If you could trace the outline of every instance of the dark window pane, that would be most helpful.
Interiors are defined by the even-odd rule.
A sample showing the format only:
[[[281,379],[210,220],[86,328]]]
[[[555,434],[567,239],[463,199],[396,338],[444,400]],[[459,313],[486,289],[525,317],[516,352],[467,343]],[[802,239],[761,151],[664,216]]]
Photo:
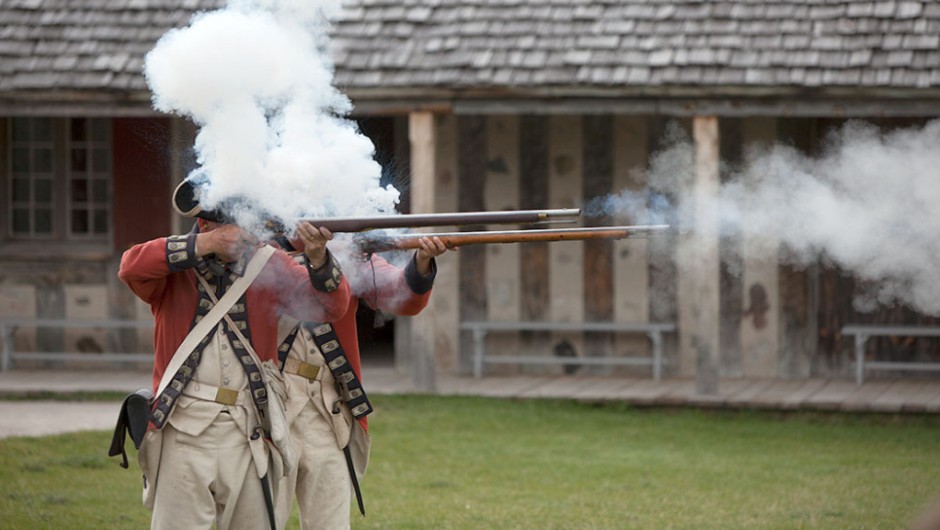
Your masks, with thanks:
[[[92,154],[92,170],[96,172],[106,172],[110,171],[111,162],[110,151],[106,149],[95,149]]]
[[[48,204],[52,202],[52,179],[37,179],[33,181],[34,193],[34,199],[36,203],[43,203]]]
[[[48,234],[52,232],[52,209],[37,209],[34,213],[34,217],[35,233]]]
[[[40,148],[33,151],[33,166],[32,170],[35,172],[48,173],[52,171],[52,161],[53,155],[51,149]]]
[[[29,172],[30,169],[29,164],[29,149],[12,149],[12,168],[13,172]]]
[[[94,230],[93,230],[95,234],[107,234],[108,230],[108,214],[107,210],[103,209],[96,209],[94,212]]]
[[[28,234],[30,230],[29,226],[29,210],[25,209],[13,209],[13,218],[12,229],[14,234]]]
[[[52,118],[35,118],[32,122],[32,140],[39,141],[47,142],[52,141]]]
[[[91,119],[92,133],[92,139],[96,141],[108,141],[110,137],[110,121],[106,119]]]
[[[29,132],[29,118],[18,117],[12,119],[13,124],[12,133],[12,141],[28,141],[30,137]]]
[[[72,203],[83,202],[88,202],[88,180],[84,179],[73,179],[71,185],[71,199]]]
[[[74,234],[88,234],[88,210],[82,209],[73,209],[71,217],[71,232]]]
[[[92,200],[97,203],[104,203],[108,202],[108,181],[101,179],[92,180]]]
[[[13,181],[13,187],[12,200],[15,202],[28,202],[30,198],[30,180],[23,178],[15,178]]]
[[[73,118],[71,121],[71,133],[70,137],[72,141],[85,141],[87,138],[87,134],[86,119],[82,118]]]
[[[83,172],[87,171],[87,153],[84,148],[71,149],[71,168],[73,172]]]

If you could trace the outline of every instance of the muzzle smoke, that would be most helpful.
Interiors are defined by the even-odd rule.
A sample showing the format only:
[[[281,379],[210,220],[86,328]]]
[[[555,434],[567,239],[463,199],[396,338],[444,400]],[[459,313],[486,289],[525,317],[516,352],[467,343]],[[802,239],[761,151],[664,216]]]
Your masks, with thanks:
[[[374,147],[352,122],[341,118],[352,109],[349,99],[332,86],[333,66],[327,52],[328,17],[339,9],[339,1],[237,0],[223,9],[195,16],[189,26],[166,33],[146,57],[145,72],[156,109],[192,118],[199,127],[195,145],[199,166],[190,177],[203,179],[209,184],[200,199],[209,209],[231,200],[241,205],[233,215],[242,226],[255,226],[262,217],[274,216],[292,227],[298,219],[319,216],[349,216],[392,213],[400,195],[392,186],[380,186],[381,168],[374,160]]]
[[[720,220],[720,237],[747,237],[749,258],[784,259],[799,267],[824,259],[855,275],[865,286],[866,292],[856,298],[856,310],[872,311],[876,306],[900,302],[926,314],[940,315],[940,215],[930,213],[940,201],[940,120],[923,126],[885,133],[864,122],[850,122],[826,137],[821,155],[811,158],[790,147],[779,145],[748,150],[741,168],[723,168],[723,173],[732,175],[721,185],[718,196],[704,207],[713,209]],[[693,173],[693,144],[675,127],[668,134],[668,146],[652,158],[646,178],[652,191],[642,194],[628,192],[587,204],[589,213],[630,212],[631,221],[646,223],[669,222],[687,234],[694,232],[690,195]],[[743,245],[727,245],[740,251]]]

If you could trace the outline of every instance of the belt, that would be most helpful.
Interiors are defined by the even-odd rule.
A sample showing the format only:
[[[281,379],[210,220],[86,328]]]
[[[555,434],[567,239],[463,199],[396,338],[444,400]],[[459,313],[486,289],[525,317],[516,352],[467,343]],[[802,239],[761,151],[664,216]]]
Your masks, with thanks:
[[[247,392],[223,387],[219,387],[196,381],[191,381],[183,391],[183,395],[201,400],[214,402],[227,405],[242,405],[247,406],[251,403],[250,396]]]
[[[306,363],[292,357],[287,357],[284,362],[284,372],[301,376],[309,380],[315,380],[319,373],[320,367],[312,364]]]

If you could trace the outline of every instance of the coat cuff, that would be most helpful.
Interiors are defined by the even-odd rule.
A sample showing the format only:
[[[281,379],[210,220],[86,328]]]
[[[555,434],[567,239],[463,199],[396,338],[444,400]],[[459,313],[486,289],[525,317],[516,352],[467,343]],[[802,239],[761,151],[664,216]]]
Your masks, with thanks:
[[[198,261],[195,250],[196,233],[192,233],[185,235],[168,236],[166,239],[166,259],[170,272],[177,272],[195,267]]]
[[[311,283],[315,289],[327,293],[335,291],[339,286],[342,281],[342,273],[339,264],[335,259],[331,252],[327,248],[326,252],[327,256],[325,263],[316,269],[312,268],[306,256],[304,258]]]
[[[427,275],[423,275],[417,270],[416,257],[416,252],[405,268],[404,274],[406,282],[413,292],[417,294],[424,294],[431,290],[437,272],[436,261],[433,257],[430,261],[430,270]]]

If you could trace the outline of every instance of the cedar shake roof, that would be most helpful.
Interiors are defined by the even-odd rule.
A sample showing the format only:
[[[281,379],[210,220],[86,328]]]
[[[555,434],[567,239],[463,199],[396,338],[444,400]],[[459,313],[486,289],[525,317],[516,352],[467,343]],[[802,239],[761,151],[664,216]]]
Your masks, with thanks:
[[[881,87],[910,89],[940,87],[940,3],[933,1],[845,1],[823,0],[754,1],[560,0],[350,0],[335,29],[339,84],[357,88],[430,86],[470,88],[539,87],[631,87],[651,89],[672,86],[721,87]]]
[[[337,84],[358,100],[396,95],[420,101],[422,96],[482,98],[512,95],[631,95],[653,97],[679,94],[772,96],[847,93],[938,98],[940,86],[940,1],[745,0],[737,1],[630,0],[346,0],[335,25],[333,42]],[[167,29],[185,25],[195,11],[215,8],[222,0],[0,0],[0,100],[23,101],[102,99],[147,107],[150,98],[141,72],[144,56]]]

